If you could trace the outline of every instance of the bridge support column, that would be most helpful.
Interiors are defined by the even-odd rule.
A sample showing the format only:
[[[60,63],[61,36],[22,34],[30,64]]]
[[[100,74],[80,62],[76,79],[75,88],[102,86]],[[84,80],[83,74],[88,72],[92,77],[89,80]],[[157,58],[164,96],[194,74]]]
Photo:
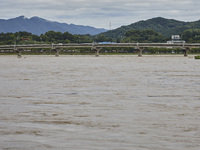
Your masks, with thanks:
[[[55,57],[59,57],[59,52],[61,51],[60,48],[55,48],[54,51],[56,52]]]
[[[99,57],[99,53],[102,48],[96,47],[91,48],[95,50],[95,56],[98,57]]]
[[[187,57],[190,49],[191,48],[187,47],[184,49],[184,57]]]
[[[99,57],[99,53],[100,49],[96,49],[95,54],[96,57]]]
[[[23,51],[23,49],[18,49],[14,50],[18,53],[17,57],[20,58],[22,57],[21,54]]]
[[[139,47],[138,50],[139,50],[138,55],[138,57],[142,57],[142,53],[144,49],[143,47]]]

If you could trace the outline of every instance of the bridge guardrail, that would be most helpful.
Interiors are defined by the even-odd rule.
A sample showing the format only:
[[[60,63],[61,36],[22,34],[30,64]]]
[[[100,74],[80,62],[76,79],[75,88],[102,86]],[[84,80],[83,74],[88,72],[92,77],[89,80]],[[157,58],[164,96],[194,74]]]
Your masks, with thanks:
[[[192,48],[200,48],[200,43],[175,43],[171,44],[165,43],[111,43],[107,44],[93,43],[71,43],[67,44],[36,44],[18,45],[0,45],[0,49],[11,49],[24,48],[28,49],[35,48],[67,48],[72,47],[70,48],[83,47],[118,47],[132,47],[136,48],[141,47],[151,47],[166,48],[170,47],[177,48],[187,48],[185,47]]]

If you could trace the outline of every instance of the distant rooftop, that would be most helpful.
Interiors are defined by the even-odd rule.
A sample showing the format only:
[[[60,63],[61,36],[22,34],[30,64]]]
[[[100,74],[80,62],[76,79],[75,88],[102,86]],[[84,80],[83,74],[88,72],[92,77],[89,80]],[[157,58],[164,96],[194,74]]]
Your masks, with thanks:
[[[180,35],[172,35],[172,41],[175,40],[181,40],[181,39]]]

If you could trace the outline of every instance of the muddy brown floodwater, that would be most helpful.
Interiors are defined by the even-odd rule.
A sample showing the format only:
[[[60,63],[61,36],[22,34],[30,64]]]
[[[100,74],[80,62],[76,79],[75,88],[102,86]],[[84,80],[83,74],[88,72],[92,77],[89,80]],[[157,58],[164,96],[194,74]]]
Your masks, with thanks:
[[[5,150],[45,150],[49,149],[70,150],[200,150],[200,61],[195,59],[181,56],[146,56],[142,57],[132,56],[102,56],[98,57],[90,56],[62,56],[58,57],[50,56],[24,56],[20,59],[15,56],[0,56],[0,149]]]

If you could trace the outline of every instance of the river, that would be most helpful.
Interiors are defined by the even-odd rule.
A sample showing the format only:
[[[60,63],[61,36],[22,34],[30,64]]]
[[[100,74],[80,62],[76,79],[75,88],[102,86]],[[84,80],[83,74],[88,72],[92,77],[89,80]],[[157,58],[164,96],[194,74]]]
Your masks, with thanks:
[[[49,149],[70,150],[200,150],[200,61],[196,60],[192,57],[174,56],[145,56],[141,57],[133,56],[102,56],[98,57],[90,56],[27,56],[20,58],[16,56],[0,56],[0,149],[5,150],[45,150]]]

